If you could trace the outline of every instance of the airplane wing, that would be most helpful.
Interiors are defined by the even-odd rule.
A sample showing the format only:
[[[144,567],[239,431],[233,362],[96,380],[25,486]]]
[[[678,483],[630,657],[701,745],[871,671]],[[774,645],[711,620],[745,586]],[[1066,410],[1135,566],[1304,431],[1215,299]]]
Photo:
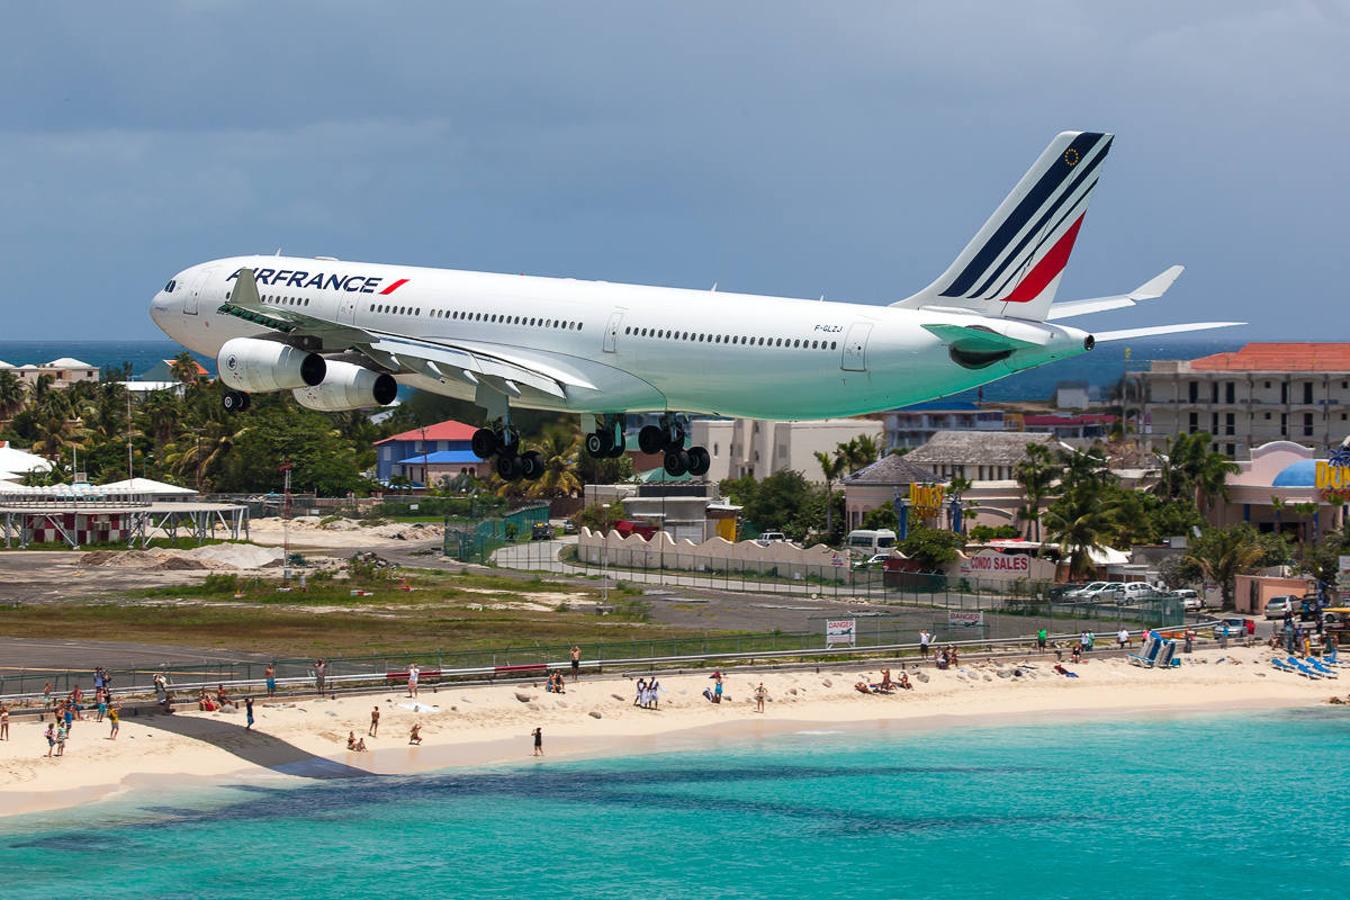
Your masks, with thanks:
[[[355,351],[390,372],[424,375],[440,381],[454,380],[476,386],[484,382],[507,396],[520,397],[522,386],[564,400],[568,388],[596,390],[595,386],[574,374],[520,351],[475,342],[430,340],[324,321],[293,308],[271,305],[261,300],[252,269],[240,269],[230,296],[218,310],[290,337],[314,338],[326,352]]]
[[[1093,333],[1094,342],[1099,343],[1127,340],[1143,337],[1246,325],[1246,322],[1206,322],[1204,323],[1191,323],[1144,327],[1098,333]]]
[[[1137,302],[1161,298],[1185,269],[1182,265],[1174,265],[1127,294],[1052,304],[1047,314],[1047,320],[1058,320],[1115,309],[1133,307]]]

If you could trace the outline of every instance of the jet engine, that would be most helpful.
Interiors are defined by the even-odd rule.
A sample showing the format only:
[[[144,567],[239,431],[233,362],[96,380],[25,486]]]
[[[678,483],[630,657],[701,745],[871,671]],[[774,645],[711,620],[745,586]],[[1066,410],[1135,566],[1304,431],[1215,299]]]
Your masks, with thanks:
[[[235,338],[226,342],[219,351],[217,361],[220,378],[228,387],[247,393],[264,393],[316,385],[323,382],[327,365],[322,356],[278,342],[251,338]]]
[[[340,360],[327,360],[326,373],[320,384],[295,389],[292,394],[301,405],[314,410],[326,412],[338,412],[378,406],[386,406],[395,399],[398,387],[397,382],[391,375]]]

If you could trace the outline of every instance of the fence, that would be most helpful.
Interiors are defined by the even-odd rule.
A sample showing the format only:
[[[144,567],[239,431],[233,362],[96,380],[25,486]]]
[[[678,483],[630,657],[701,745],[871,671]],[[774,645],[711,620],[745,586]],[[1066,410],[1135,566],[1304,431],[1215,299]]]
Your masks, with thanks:
[[[721,659],[739,659],[743,662],[785,656],[841,657],[851,652],[894,652],[894,656],[918,654],[912,623],[899,617],[860,620],[852,647],[826,648],[824,623],[809,632],[715,635],[594,643],[584,646],[583,666],[644,667],[677,661],[693,666]],[[565,666],[571,646],[562,643],[478,650],[413,652],[406,654],[327,659],[326,677],[330,683],[383,683],[390,673],[405,673],[409,664],[416,663],[424,670],[424,684],[451,677],[481,680],[498,676],[521,677],[519,667]],[[212,687],[217,684],[261,683],[269,661],[279,683],[313,685],[315,659],[300,659],[247,659],[229,662],[180,660],[153,666],[109,670],[113,690],[119,695],[152,692],[155,674],[167,675],[171,688]],[[21,671],[0,671],[0,697],[39,697],[50,683],[53,697],[66,695],[78,685],[92,695],[93,669]],[[956,643],[969,651],[1030,644],[1029,635],[1001,638],[955,627],[936,636],[938,643]],[[1055,630],[1062,637],[1077,637],[1077,627]]]
[[[530,540],[534,524],[548,524],[550,507],[546,502],[515,510],[503,516],[484,519],[467,519],[446,515],[443,545],[443,553],[460,561],[481,564],[489,562],[494,552],[509,543],[522,539]]]

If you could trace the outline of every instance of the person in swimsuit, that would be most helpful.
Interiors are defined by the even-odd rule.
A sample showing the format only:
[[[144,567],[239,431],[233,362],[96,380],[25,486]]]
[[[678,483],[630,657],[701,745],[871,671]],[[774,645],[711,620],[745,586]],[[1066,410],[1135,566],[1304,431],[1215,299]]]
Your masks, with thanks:
[[[410,745],[420,745],[422,738],[420,734],[421,727],[420,723],[414,723],[411,728],[409,741]]]
[[[349,730],[349,735],[347,739],[347,750],[354,750],[356,746],[357,740],[353,730]]]
[[[761,681],[755,691],[756,711],[762,714],[765,710],[765,702],[767,698],[767,690]]]
[[[539,726],[532,731],[533,743],[533,756],[543,756],[542,741],[542,730]]]
[[[368,731],[368,736],[377,737],[380,717],[380,710],[378,706],[372,708],[370,725]]]
[[[264,674],[266,682],[267,693],[268,697],[274,697],[276,693],[275,665],[269,664],[265,669]]]
[[[109,708],[108,717],[110,724],[110,732],[109,739],[116,740],[120,730],[120,707],[114,705]]]
[[[570,657],[571,669],[573,677],[575,683],[579,678],[579,669],[581,657],[581,648],[577,645],[573,645],[570,651]]]
[[[55,726],[49,723],[44,733],[44,736],[48,742],[48,751],[46,755],[48,758],[52,757],[55,745]]]
[[[418,690],[419,669],[415,664],[409,665],[408,678],[408,696],[416,699]]]
[[[246,725],[246,730],[251,730],[255,723],[254,710],[254,706],[252,696],[245,697]]]
[[[63,756],[66,742],[69,730],[66,726],[62,725],[57,727],[55,736],[57,749],[56,754],[57,758]]]
[[[0,740],[9,740],[9,723],[10,715],[7,705],[0,703]]]

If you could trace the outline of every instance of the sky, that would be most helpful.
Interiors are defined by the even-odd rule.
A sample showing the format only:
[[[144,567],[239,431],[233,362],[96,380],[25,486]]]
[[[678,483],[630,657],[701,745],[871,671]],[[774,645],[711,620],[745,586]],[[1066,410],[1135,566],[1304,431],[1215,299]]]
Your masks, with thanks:
[[[1059,130],[1105,130],[1117,136],[1058,295],[1062,301],[1125,292],[1176,262],[1188,271],[1159,304],[1075,321],[1097,329],[1213,319],[1246,319],[1243,338],[1342,339],[1350,244],[1344,222],[1350,202],[1350,0],[1152,2],[736,2],[400,3],[150,1],[132,4],[28,3],[8,7],[6,52],[0,56],[0,171],[8,182],[0,225],[0,261],[11,276],[0,333],[6,339],[159,338],[146,312],[151,295],[178,270],[213,257],[266,252],[691,287],[886,304],[920,289],[944,269]]]

